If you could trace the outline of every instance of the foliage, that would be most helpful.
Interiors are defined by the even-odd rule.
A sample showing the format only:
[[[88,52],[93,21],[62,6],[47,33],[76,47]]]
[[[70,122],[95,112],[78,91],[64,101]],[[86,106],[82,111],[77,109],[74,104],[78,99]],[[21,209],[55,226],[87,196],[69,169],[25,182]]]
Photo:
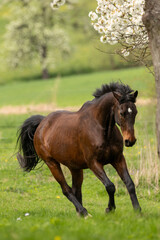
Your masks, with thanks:
[[[5,36],[5,41],[6,49],[9,54],[9,62],[14,68],[29,61],[33,61],[38,59],[41,64],[43,71],[47,71],[50,64],[54,69],[54,66],[60,57],[61,55],[65,56],[69,54],[70,50],[69,45],[69,39],[67,35],[64,30],[59,27],[59,22],[60,20],[57,13],[50,8],[47,1],[42,1],[35,0],[31,1],[18,1],[17,5],[13,5],[12,14],[12,20],[9,24],[7,28],[7,32]]]
[[[59,20],[56,20],[58,25],[61,29],[65,29],[65,33],[69,34],[69,57],[67,54],[67,58],[62,56],[56,51],[56,61],[53,60],[49,66],[49,70],[50,76],[63,75],[69,75],[77,73],[83,73],[92,72],[110,69],[117,69],[135,65],[129,56],[130,63],[123,61],[121,57],[113,53],[116,47],[114,46],[103,44],[99,41],[99,36],[97,32],[93,30],[88,17],[88,12],[92,9],[96,9],[96,1],[90,0],[84,1],[86,0],[70,0],[71,4],[64,4],[64,6],[60,7],[58,11],[53,11],[48,4],[50,12]],[[14,15],[14,10],[18,5],[19,0],[11,1],[13,0],[8,0],[9,5],[6,4],[7,0],[4,0],[4,6],[0,8],[0,32],[1,36],[0,41],[0,83],[4,83],[13,81],[18,80],[29,80],[33,78],[39,79],[41,71],[40,60],[37,60],[36,54],[34,54],[34,59],[30,61],[23,62],[23,66],[13,69],[7,65],[5,60],[8,58],[9,51],[7,50],[8,48],[4,42],[4,36],[6,29],[7,24],[11,22],[12,18]],[[48,54],[55,56],[51,45],[51,49]],[[14,36],[12,40],[14,42]]]

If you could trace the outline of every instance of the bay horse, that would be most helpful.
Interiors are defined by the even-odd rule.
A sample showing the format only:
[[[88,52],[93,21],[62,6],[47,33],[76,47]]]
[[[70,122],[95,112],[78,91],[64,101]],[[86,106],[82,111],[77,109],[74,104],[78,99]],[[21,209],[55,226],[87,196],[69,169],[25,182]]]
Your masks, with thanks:
[[[134,210],[141,210],[135,191],[135,186],[129,174],[123,152],[123,141],[126,147],[130,147],[134,145],[136,141],[134,130],[135,119],[137,112],[135,104],[138,91],[134,91],[127,85],[117,82],[104,85],[93,93],[94,99],[85,103],[77,112],[63,111],[52,112],[46,117],[39,115],[32,116],[26,120],[20,128],[17,143],[19,143],[19,149],[17,157],[21,167],[28,172],[35,168],[38,162],[42,159],[46,164],[57,181],[60,185],[63,193],[74,205],[78,214],[85,217],[89,214],[83,206],[82,201],[82,195],[81,188],[83,180],[83,169],[89,168],[104,185],[109,196],[109,202],[105,212],[110,212],[116,208],[114,199],[115,187],[106,174],[103,167],[107,164],[111,164],[115,169],[126,186],[130,196]],[[72,176],[72,188],[67,184],[61,168],[61,164],[68,167]],[[121,132],[117,126],[119,125]]]

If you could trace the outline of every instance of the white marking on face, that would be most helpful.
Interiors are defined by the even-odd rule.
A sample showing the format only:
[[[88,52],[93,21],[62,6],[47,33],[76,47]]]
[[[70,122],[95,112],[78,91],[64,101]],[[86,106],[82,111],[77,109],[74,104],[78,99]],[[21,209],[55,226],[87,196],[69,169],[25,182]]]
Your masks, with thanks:
[[[132,113],[132,109],[130,108],[128,108],[128,112],[131,114]]]

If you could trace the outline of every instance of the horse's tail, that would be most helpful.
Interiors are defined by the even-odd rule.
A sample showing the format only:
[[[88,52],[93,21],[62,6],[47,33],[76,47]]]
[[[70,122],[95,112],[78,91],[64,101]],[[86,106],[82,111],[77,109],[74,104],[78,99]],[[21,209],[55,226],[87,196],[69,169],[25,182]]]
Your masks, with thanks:
[[[34,143],[33,140],[35,132],[37,128],[40,123],[44,118],[44,116],[39,115],[35,115],[25,120],[21,127],[19,128],[18,132],[18,136],[17,143],[19,146],[19,150],[17,156],[17,158],[22,169],[23,167],[24,171],[26,171],[30,172],[33,168],[34,169],[40,160],[40,159],[37,154],[34,147]],[[20,154],[22,151],[22,155]]]

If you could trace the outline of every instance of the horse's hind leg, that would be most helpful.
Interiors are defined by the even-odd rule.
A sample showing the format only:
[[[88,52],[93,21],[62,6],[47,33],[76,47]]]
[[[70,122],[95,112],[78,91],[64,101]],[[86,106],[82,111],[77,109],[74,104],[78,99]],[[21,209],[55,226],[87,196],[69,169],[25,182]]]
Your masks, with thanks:
[[[115,187],[114,185],[107,176],[103,168],[103,165],[97,161],[95,161],[97,160],[93,161],[90,167],[90,168],[94,173],[100,180],[104,185],[108,193],[109,197],[109,199],[108,208],[106,208],[106,212],[109,212],[115,209],[116,208],[114,199]]]
[[[54,160],[47,160],[46,163],[52,173],[54,177],[60,185],[62,189],[63,194],[73,203],[76,209],[81,216],[87,216],[88,214],[88,212],[87,211],[77,199],[73,193],[71,188],[68,185],[65,179],[59,163]]]
[[[135,186],[128,172],[128,171],[125,159],[123,155],[118,159],[118,160],[112,163],[112,165],[116,170],[119,175],[126,186],[128,191],[129,192],[133,207],[136,210],[141,210],[141,207],[140,206],[136,195]]]
[[[76,170],[78,169],[70,169],[72,176],[72,191],[73,193],[76,197],[78,201],[82,204],[82,195],[81,188],[83,181],[83,171],[82,169]]]

